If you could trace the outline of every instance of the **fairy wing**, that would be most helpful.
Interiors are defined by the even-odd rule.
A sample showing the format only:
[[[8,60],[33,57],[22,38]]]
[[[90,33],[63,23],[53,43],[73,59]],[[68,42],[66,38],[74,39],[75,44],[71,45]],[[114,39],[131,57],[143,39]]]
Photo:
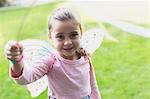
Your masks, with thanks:
[[[55,51],[50,45],[50,44],[45,41],[39,40],[32,39],[28,40],[24,40],[20,42],[23,45],[24,49],[24,62],[25,62],[27,66],[33,66],[34,62],[38,61],[38,60],[42,59],[43,56],[46,56],[50,54],[55,52]],[[99,47],[103,40],[105,32],[105,30],[101,29],[93,29],[89,30],[83,34],[81,41],[81,45],[87,52],[91,54]],[[46,89],[48,85],[47,81],[47,77],[45,74],[45,76],[34,82],[30,84],[26,85],[31,94],[32,97],[35,97],[39,95]]]
[[[24,65],[29,66],[33,66],[34,62],[36,62],[41,59],[42,59],[42,57],[50,54],[56,51],[50,46],[50,44],[48,42],[40,40],[30,39],[32,40],[24,40],[20,42],[23,46],[24,50],[23,49],[24,57],[24,63],[27,63]],[[47,77],[45,74],[45,76],[34,82],[27,85],[26,85],[28,90],[30,91],[32,97],[35,97],[39,95],[46,89],[48,85],[47,81]]]
[[[88,32],[83,33],[83,35],[81,41],[81,47],[85,49],[87,52],[91,54],[94,53],[97,48],[99,48],[99,47],[101,44],[103,40],[104,36],[106,32],[104,29],[100,28],[101,29],[93,29],[86,31]]]

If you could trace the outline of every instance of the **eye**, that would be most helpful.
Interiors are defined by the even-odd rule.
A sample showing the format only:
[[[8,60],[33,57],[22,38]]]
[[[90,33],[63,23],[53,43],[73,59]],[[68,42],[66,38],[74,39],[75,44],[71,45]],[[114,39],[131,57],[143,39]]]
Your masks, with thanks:
[[[70,38],[73,39],[77,38],[79,34],[77,33],[79,32],[73,31],[75,32],[71,32]]]
[[[65,36],[63,35],[57,35],[56,38],[58,40],[64,40],[65,38]]]

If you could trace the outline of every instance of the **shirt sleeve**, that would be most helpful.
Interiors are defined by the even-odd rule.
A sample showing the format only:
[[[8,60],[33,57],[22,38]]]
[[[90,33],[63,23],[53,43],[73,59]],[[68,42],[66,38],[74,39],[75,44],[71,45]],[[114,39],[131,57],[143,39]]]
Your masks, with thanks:
[[[10,66],[10,77],[13,79],[19,84],[23,85],[31,83],[39,79],[52,70],[53,64],[55,59],[54,59],[52,55],[45,57],[41,59],[36,62],[35,62],[32,64],[27,63],[23,62],[23,68],[20,75],[18,76],[14,75],[14,72]],[[30,66],[31,65],[33,66]]]
[[[91,96],[90,94],[91,98],[92,99],[101,99],[100,93],[97,85],[95,74],[93,66],[90,59],[89,58],[90,70],[90,78],[91,92]]]

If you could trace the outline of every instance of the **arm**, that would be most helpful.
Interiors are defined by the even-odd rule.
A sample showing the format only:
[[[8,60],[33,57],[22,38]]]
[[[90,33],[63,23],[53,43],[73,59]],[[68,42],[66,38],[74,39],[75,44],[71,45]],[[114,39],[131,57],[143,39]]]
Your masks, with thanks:
[[[23,47],[19,42],[13,41],[9,41],[6,46],[6,51],[5,49],[6,55],[6,57],[10,60],[12,64],[11,63],[10,74],[11,78],[15,79],[19,84],[27,84],[32,82],[40,78],[46,74],[52,67],[52,59],[55,59],[50,56],[50,55],[48,56],[47,54],[48,57],[42,59],[36,58],[38,62],[32,63],[28,62],[23,61],[27,58],[23,57]]]
[[[22,85],[31,83],[32,82],[33,82],[42,77],[46,74],[52,69],[52,65],[54,61],[52,56],[47,56],[49,57],[44,57],[44,58],[39,60],[39,61],[34,63],[33,66],[28,66],[33,64],[31,64],[25,63],[22,59],[22,62],[18,64],[13,64],[11,65],[10,74],[11,78],[13,78],[17,83]],[[17,66],[19,67],[19,66],[23,68],[16,68]]]
[[[91,92],[91,99],[101,99],[100,93],[97,85],[95,74],[93,66],[90,59],[89,58],[90,70],[90,78]]]

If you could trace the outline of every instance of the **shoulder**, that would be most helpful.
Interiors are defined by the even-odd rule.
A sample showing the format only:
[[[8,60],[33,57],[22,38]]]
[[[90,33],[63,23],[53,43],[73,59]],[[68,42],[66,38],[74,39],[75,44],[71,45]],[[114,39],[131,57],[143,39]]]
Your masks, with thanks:
[[[53,55],[55,54],[50,54],[48,55],[43,57],[42,60],[45,65],[49,65],[54,64],[54,63],[56,60],[55,56]]]
[[[88,62],[91,62],[91,58],[92,59],[90,55],[85,55],[87,56],[81,56],[85,58],[83,59]]]

